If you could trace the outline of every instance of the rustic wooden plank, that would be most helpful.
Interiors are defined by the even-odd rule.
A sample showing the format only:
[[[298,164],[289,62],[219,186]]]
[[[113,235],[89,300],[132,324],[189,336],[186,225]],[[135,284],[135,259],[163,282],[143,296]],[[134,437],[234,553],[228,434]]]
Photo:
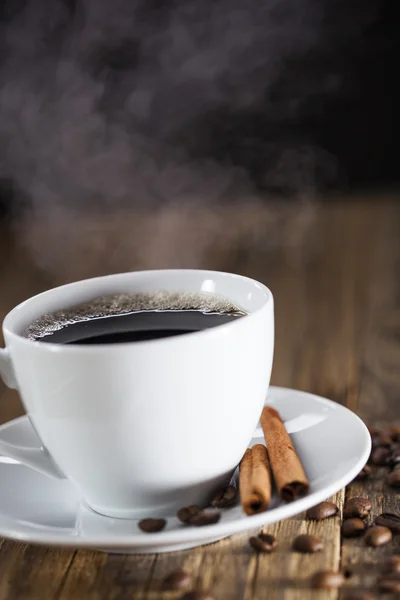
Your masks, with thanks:
[[[156,559],[155,555],[128,555],[109,553],[111,554],[96,553],[96,560],[98,564],[95,579],[84,583],[85,589],[85,598],[93,600],[121,600],[135,598],[142,599],[149,584],[149,579]],[[74,599],[77,592],[81,593],[82,588],[81,575],[90,566],[93,559],[93,553],[83,553],[78,559],[79,564],[71,568],[60,595],[60,599]]]
[[[0,600],[4,600],[12,598],[13,596],[12,584],[15,571],[18,567],[18,565],[22,558],[25,548],[25,544],[10,542],[7,540],[1,540],[0,543]]]
[[[12,542],[5,541],[0,552],[0,561],[1,569],[4,569],[4,561],[3,552],[12,557],[17,558],[13,568],[8,571],[7,585],[4,589],[4,596],[0,590],[0,598],[8,598],[14,600],[33,600],[38,597],[47,598],[57,597],[60,586],[73,559],[74,551],[59,549],[51,549],[39,546],[16,544]]]
[[[392,416],[400,418],[399,398],[400,380],[399,360],[400,354],[400,206],[394,205],[376,215],[374,236],[375,240],[373,258],[369,266],[371,272],[370,299],[370,310],[365,347],[361,356],[360,373],[361,377],[360,392],[360,414],[373,423],[379,420],[386,421]]]
[[[179,552],[158,554],[154,562],[150,581],[144,597],[147,600],[155,600],[166,595],[171,599],[171,593],[162,592],[162,583],[166,576],[179,569],[183,569],[191,575],[195,583],[198,578],[205,552],[207,552],[207,548],[211,548],[213,546],[203,546],[192,550],[187,550]]]
[[[102,589],[97,585],[100,580],[102,570],[107,561],[107,555],[104,553],[86,550],[78,550],[75,554],[67,573],[56,596],[57,600],[71,600],[79,597],[97,600],[102,598]]]

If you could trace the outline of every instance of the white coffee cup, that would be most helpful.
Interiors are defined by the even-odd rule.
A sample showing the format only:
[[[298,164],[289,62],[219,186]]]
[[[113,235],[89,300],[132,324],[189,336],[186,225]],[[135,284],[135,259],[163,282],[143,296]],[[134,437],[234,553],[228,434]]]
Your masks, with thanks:
[[[69,479],[78,486],[86,503],[95,511],[112,517],[131,518],[172,514],[178,507],[205,502],[211,493],[228,478],[241,459],[256,426],[268,390],[273,356],[274,334],[273,296],[262,283],[235,274],[195,270],[161,270],[120,274],[80,281],[50,290],[26,300],[11,311],[4,320],[3,327],[6,349],[0,349],[0,373],[7,385],[18,389],[28,416],[44,446],[40,449],[17,447],[0,440],[0,452],[50,476]],[[186,335],[148,341],[103,345],[66,345],[36,342],[21,336],[25,328],[42,315],[108,294],[153,291],[206,292],[225,297],[249,314],[230,323]]]

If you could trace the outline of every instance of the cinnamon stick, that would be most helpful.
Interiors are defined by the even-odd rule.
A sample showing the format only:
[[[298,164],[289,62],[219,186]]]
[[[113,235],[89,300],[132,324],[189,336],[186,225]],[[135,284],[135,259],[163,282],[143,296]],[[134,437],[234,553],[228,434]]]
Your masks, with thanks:
[[[265,439],[272,471],[277,489],[280,496],[287,501],[292,501],[306,494],[309,488],[309,483],[299,458],[294,448],[290,437],[278,412],[270,406],[266,406],[263,410],[260,420]]]
[[[267,450],[263,444],[259,444],[247,449],[240,464],[239,476],[240,496],[242,506],[244,511],[247,515],[251,515],[265,511],[267,508],[271,499],[271,476]]]

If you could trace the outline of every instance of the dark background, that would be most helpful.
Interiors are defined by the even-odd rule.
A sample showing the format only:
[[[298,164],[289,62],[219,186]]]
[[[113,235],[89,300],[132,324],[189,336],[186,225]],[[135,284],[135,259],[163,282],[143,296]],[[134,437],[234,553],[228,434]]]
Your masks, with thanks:
[[[335,174],[325,170],[324,161],[316,164],[316,178],[322,191],[333,188],[364,192],[374,189],[397,189],[400,179],[397,155],[399,124],[399,70],[400,46],[399,9],[395,0],[365,0],[361,2],[346,3],[339,0],[325,18],[335,20],[340,13],[340,27],[352,24],[366,11],[371,9],[376,16],[359,37],[353,36],[347,46],[333,41],[330,51],[303,58],[287,69],[286,74],[277,81],[270,95],[277,106],[284,106],[294,98],[305,98],[293,117],[283,110],[278,115],[262,108],[233,113],[220,109],[207,115],[180,135],[179,131],[172,143],[184,146],[189,155],[195,157],[211,157],[223,163],[232,163],[243,167],[260,188],[264,187],[264,170],[274,163],[276,150],[295,141],[311,143],[335,158]],[[11,177],[0,177],[0,216],[4,219],[20,206],[25,194]],[[102,60],[118,74],[130,62],[131,47],[103,51]],[[332,94],[311,91],[315,82],[327,72],[333,73],[331,78]],[[10,17],[22,3],[1,2],[0,20],[6,22]],[[279,181],[276,192],[286,192],[285,184]],[[7,154],[7,146],[0,140],[0,154]],[[72,15],[78,3],[69,1]],[[118,75],[109,86],[118,85]]]

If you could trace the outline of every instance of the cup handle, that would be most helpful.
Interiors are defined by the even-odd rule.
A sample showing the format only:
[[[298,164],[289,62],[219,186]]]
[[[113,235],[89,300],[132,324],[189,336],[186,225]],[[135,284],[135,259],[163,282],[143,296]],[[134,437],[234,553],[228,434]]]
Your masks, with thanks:
[[[43,447],[21,447],[0,439],[0,453],[42,473],[57,479],[64,479],[65,475],[60,471],[47,450]],[[10,357],[7,349],[0,349],[0,375],[6,385],[13,389],[17,389],[17,385]]]
[[[16,390],[17,386],[16,381],[11,361],[7,349],[0,349],[0,375],[6,385],[11,388]]]

